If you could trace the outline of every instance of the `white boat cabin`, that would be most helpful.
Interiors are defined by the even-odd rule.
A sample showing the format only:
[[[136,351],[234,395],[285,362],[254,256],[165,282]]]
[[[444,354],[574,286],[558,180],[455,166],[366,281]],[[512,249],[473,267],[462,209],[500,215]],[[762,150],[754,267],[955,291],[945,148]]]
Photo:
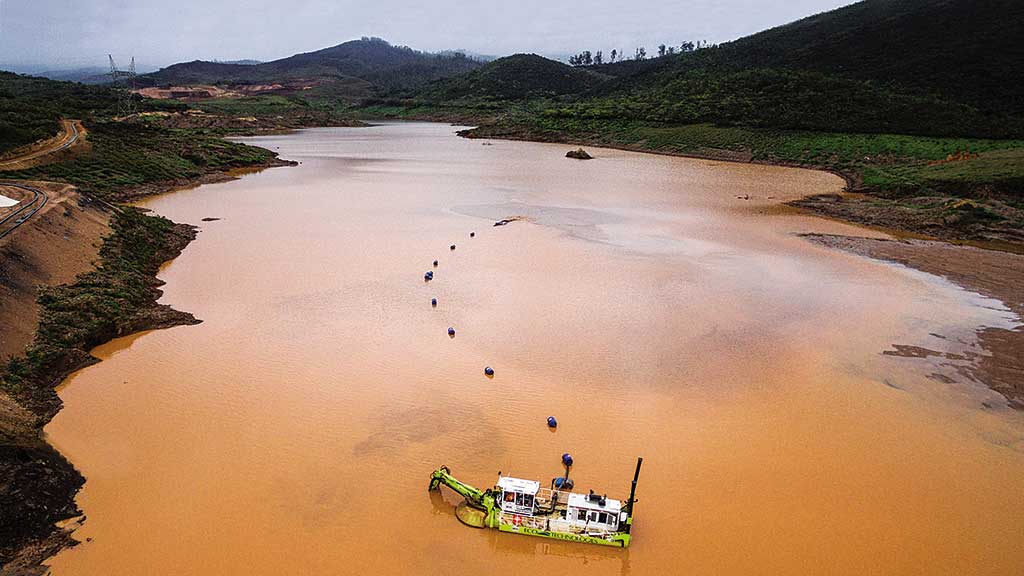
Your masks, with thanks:
[[[496,485],[500,489],[499,506],[503,513],[521,516],[532,516],[536,515],[539,500],[543,509],[556,499],[564,505],[564,515],[556,520],[564,529],[581,530],[616,531],[627,515],[622,509],[621,501],[594,494],[589,495],[577,493],[554,492],[546,488],[542,489],[538,481],[501,476]]]
[[[514,514],[533,516],[535,510],[537,493],[540,488],[540,483],[536,481],[503,476],[498,479],[497,487],[501,489],[500,502],[500,507],[503,512]]]
[[[608,498],[601,498],[595,495],[589,496],[585,494],[569,493],[565,519],[575,525],[595,528],[604,527],[615,530],[625,518],[620,501]]]

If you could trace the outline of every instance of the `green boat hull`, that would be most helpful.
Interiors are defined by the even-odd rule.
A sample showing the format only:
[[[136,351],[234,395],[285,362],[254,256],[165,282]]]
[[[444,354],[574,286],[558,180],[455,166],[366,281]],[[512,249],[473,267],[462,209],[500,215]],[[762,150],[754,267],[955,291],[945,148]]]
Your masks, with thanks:
[[[625,548],[629,546],[631,538],[630,534],[624,533],[618,533],[610,539],[598,538],[585,535],[564,533],[545,530],[541,530],[530,527],[504,524],[499,524],[498,528],[501,532],[542,537],[559,540],[608,546],[619,548]]]
[[[431,474],[428,490],[439,490],[441,485],[447,486],[466,499],[456,507],[456,517],[464,524],[477,528],[495,528],[502,532],[540,537],[571,542],[585,543],[620,548],[627,548],[631,541],[630,531],[633,521],[631,510],[618,532],[608,532],[606,537],[600,537],[566,531],[550,530],[552,521],[532,516],[523,517],[512,515],[515,521],[510,523],[508,514],[501,512],[496,500],[498,494],[497,489],[481,490],[457,480],[445,465]],[[629,501],[633,502],[633,493]],[[640,470],[638,461],[637,474]],[[634,489],[636,480],[634,476]]]

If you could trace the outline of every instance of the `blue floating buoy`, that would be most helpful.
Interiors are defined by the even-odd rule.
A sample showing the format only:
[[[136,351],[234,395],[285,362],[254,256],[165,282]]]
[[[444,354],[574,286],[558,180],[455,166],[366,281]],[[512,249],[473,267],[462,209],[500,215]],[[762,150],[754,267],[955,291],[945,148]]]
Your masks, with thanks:
[[[568,466],[572,466],[573,464],[573,460],[570,454],[565,452],[562,456],[562,461],[563,465]]]
[[[574,484],[572,480],[566,477],[559,477],[554,479],[553,478],[553,483],[556,488],[570,490],[572,489]]]
[[[450,246],[450,250],[454,251],[456,249],[456,245],[454,244]]]
[[[455,329],[453,327],[449,327],[447,332],[449,336],[454,336],[456,332],[455,333]]]
[[[438,266],[438,260],[434,260],[433,262],[433,266],[436,267]]]
[[[485,375],[489,376],[493,376],[494,372],[493,368],[489,367],[485,367],[484,371]]]
[[[437,299],[435,298],[434,297],[431,301],[431,305],[434,307],[438,306],[437,305]]]
[[[558,424],[557,425],[557,421],[553,416],[549,416],[547,419],[547,423],[550,428],[556,428]]]

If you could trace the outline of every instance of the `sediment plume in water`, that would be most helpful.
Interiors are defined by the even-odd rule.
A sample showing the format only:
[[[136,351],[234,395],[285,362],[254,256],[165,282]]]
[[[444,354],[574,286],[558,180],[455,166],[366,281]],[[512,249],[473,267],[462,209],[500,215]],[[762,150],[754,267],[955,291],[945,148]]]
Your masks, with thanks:
[[[1024,422],[1003,398],[958,371],[977,352],[979,326],[1013,326],[1014,316],[996,299],[968,292],[936,276],[812,243],[796,233],[879,234],[773,207],[802,195],[841,190],[842,180],[819,172],[603,151],[591,162],[567,162],[564,147],[516,142],[488,148],[455,137],[448,125],[404,124],[366,128],[313,130],[252,140],[303,164],[146,200],[144,205],[181,223],[222,216],[163,271],[165,303],[196,315],[204,323],[120,339],[95,351],[104,361],[77,374],[59,391],[66,406],[47,429],[50,439],[88,478],[78,502],[88,519],[75,535],[84,543],[51,559],[53,574],[510,573],[647,573],[1011,574],[1023,564],[1024,500]],[[631,547],[628,552],[469,529],[454,517],[459,497],[426,493],[428,474],[443,463],[475,487],[492,486],[498,472],[542,481],[561,474],[560,454],[572,452],[577,489],[626,498],[637,455],[645,457]],[[439,280],[427,284],[410,278],[456,237],[514,214],[527,219],[463,243]],[[897,345],[939,350],[947,356],[903,357],[883,354]],[[500,368],[500,379],[479,378],[482,363]],[[559,417],[557,434],[542,424],[551,413]],[[459,327],[455,341],[441,336],[448,326]]]

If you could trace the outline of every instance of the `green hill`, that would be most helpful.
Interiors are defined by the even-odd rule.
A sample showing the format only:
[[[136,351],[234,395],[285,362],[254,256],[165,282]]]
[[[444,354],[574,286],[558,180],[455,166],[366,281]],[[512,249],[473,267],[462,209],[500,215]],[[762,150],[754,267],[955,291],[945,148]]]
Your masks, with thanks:
[[[596,71],[576,68],[533,54],[518,54],[494,60],[469,73],[438,81],[416,95],[426,100],[443,102],[464,101],[468,102],[481,101],[492,102],[526,100],[536,98],[556,98],[571,95],[578,95],[603,83],[608,78]]]
[[[714,57],[719,63],[746,68],[781,68],[811,70],[869,82],[875,85],[962,102],[992,113],[1024,113],[1024,26],[1024,3],[1017,0],[867,0],[759,33],[723,46]]]
[[[647,60],[574,68],[534,56],[513,66],[500,59],[472,73],[439,81],[413,95],[426,102],[463,102],[526,101],[543,97],[557,96],[566,104],[551,113],[590,119],[624,119],[682,124],[708,122],[720,125],[809,130],[1007,138],[1024,136],[1024,25],[1024,2],[1005,0],[868,0],[762,32],[718,47]]]
[[[664,58],[604,86],[593,101],[596,114],[623,114],[631,117],[674,122],[714,122],[723,124],[802,129],[1000,137],[1024,136],[1024,44],[1024,3],[1007,0],[975,0],[967,3],[948,0],[868,0],[771,29],[713,49]]]
[[[0,152],[52,136],[58,132],[60,118],[86,118],[97,112],[109,112],[116,108],[116,98],[108,88],[67,82],[61,82],[0,71]]]

